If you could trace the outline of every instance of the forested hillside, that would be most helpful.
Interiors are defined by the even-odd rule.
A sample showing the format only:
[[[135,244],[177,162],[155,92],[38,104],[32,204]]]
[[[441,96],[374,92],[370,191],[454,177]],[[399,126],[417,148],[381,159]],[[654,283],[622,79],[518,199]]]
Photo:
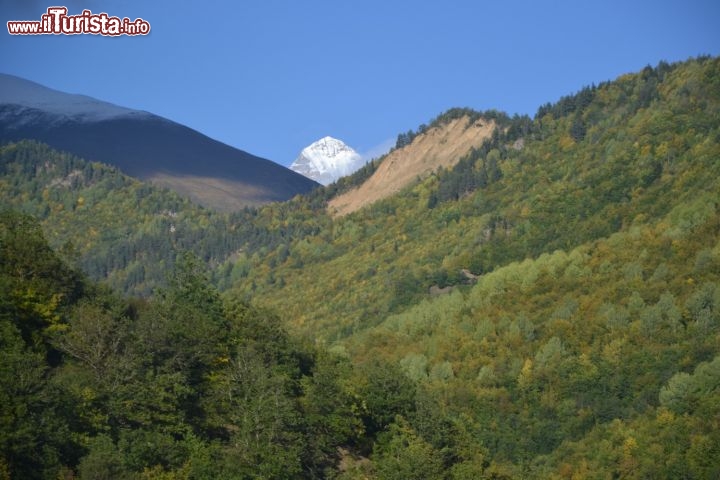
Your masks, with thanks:
[[[355,370],[346,358],[303,344],[287,334],[278,316],[238,301],[223,301],[205,276],[205,266],[192,254],[183,254],[167,286],[150,301],[126,300],[91,282],[65,263],[49,248],[36,221],[19,213],[0,213],[0,382],[0,479],[145,479],[336,478],[342,456],[350,458],[347,448],[369,450],[376,436],[397,414],[410,411],[416,387],[394,366],[377,363]]]
[[[167,193],[127,179],[115,171],[26,142],[2,146],[0,190],[7,205],[39,219],[7,211],[0,220],[0,345],[5,359],[0,365],[0,478],[164,478],[511,479],[658,478],[712,479],[720,477],[720,58],[699,58],[676,64],[663,63],[580,91],[539,108],[534,118],[453,108],[432,122],[492,120],[499,128],[450,167],[418,179],[398,194],[337,219],[326,213],[329,199],[370,179],[382,160],[337,183],[289,201],[228,215],[200,209]],[[80,269],[120,290],[153,296],[131,300],[83,278]],[[396,149],[407,148],[419,135],[401,134]]]
[[[405,465],[435,461],[445,473],[418,478],[645,478],[714,478],[719,474],[720,328],[720,60],[701,59],[675,65],[662,64],[582,91],[540,108],[534,120],[519,118],[448,171],[442,171],[395,196],[332,223],[331,228],[293,242],[244,267],[248,277],[231,290],[282,312],[294,331],[325,341],[360,364],[379,357],[401,367],[421,391],[415,418],[398,419],[389,436],[398,472]],[[378,478],[403,478],[384,472]]]
[[[318,215],[307,221],[323,223],[317,234],[289,239],[267,255],[240,259],[232,264],[236,286],[232,291],[287,313],[288,321],[315,336],[331,340],[341,338],[378,323],[388,315],[428,297],[430,287],[464,286],[473,280],[460,272],[465,269],[477,277],[506,264],[561,250],[568,252],[579,246],[637,226],[660,222],[676,207],[693,202],[706,194],[712,203],[719,193],[718,128],[720,121],[720,62],[716,59],[704,59],[676,65],[661,64],[598,86],[588,87],[551,105],[542,106],[534,120],[522,116],[505,120],[505,128],[461,160],[452,170],[442,171],[395,196],[330,223]],[[279,222],[287,222],[297,203],[271,205],[262,212]]]
[[[92,279],[103,281],[119,292],[147,296],[164,283],[165,278],[172,272],[176,257],[182,252],[191,251],[209,265],[214,266],[234,257],[241,251],[275,248],[285,236],[302,233],[302,229],[316,227],[297,224],[289,225],[281,231],[271,231],[265,222],[256,220],[260,211],[251,207],[232,214],[216,212],[197,205],[171,191],[130,178],[116,169],[97,163],[92,163],[32,141],[23,141],[0,146],[0,194],[4,207],[18,210],[39,219],[50,244]]]

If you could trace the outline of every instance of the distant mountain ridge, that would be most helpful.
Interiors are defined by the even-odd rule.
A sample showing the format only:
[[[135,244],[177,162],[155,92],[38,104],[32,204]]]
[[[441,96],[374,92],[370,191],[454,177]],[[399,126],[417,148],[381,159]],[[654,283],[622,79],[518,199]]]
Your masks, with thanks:
[[[326,136],[303,149],[300,154],[291,165],[290,169],[322,184],[327,185],[344,176],[351,174],[360,168],[364,162],[363,157],[343,142],[330,136]]]
[[[316,187],[317,183],[278,164],[219,142],[185,126],[151,113],[125,108],[85,96],[63,93],[12,75],[0,74],[0,142],[34,139],[48,144],[54,148],[67,151],[91,161],[97,161],[114,166],[131,176],[167,187],[207,207],[225,211],[234,211],[246,206],[286,200]]]
[[[105,120],[125,116],[151,116],[152,114],[119,106],[84,95],[64,93],[12,75],[0,74],[0,104],[18,105],[30,109],[40,110],[47,113],[57,115],[67,120],[71,119],[80,120]]]

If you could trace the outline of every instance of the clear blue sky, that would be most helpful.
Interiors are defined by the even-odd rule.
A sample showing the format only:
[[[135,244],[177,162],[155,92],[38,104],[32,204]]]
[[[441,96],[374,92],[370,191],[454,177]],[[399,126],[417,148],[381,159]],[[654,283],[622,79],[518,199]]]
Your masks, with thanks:
[[[364,153],[452,107],[467,107],[533,115],[540,105],[583,88],[662,61],[676,61],[703,54],[720,55],[720,4],[719,0],[593,1],[516,1],[450,0],[446,1],[242,0],[177,1],[161,0],[47,0],[0,0],[0,72],[17,75],[62,91],[84,94],[121,105],[149,111],[189,126],[209,136],[288,166],[303,147],[327,134],[341,139]],[[146,19],[153,29],[148,37],[54,36],[9,36],[4,22],[11,20],[39,20],[48,6],[65,5],[73,15],[85,8],[113,16]]]

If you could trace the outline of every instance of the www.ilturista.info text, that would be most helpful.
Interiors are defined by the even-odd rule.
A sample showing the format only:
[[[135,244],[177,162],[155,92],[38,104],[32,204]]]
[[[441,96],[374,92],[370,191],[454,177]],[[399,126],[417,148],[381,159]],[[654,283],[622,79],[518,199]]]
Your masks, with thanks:
[[[68,15],[67,7],[51,7],[47,9],[47,13],[42,15],[40,21],[7,21],[8,33],[16,35],[64,34],[68,35],[79,34],[89,34],[115,36],[124,35],[147,35],[150,31],[150,23],[140,18],[132,21],[127,18],[120,19],[119,17],[111,16],[105,13],[95,14],[86,9],[80,15]]]

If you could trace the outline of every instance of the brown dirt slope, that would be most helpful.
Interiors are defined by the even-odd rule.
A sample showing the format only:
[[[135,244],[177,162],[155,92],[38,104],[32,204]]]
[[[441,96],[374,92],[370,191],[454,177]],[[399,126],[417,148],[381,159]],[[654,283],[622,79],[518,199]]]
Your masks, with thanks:
[[[335,216],[344,216],[384,198],[391,196],[418,179],[429,175],[440,167],[449,168],[455,165],[471,148],[480,146],[484,140],[492,134],[495,125],[493,121],[477,120],[471,126],[469,117],[461,117],[438,127],[434,127],[415,137],[411,144],[390,153],[380,165],[375,173],[360,186],[334,198],[328,203],[328,211]]]

